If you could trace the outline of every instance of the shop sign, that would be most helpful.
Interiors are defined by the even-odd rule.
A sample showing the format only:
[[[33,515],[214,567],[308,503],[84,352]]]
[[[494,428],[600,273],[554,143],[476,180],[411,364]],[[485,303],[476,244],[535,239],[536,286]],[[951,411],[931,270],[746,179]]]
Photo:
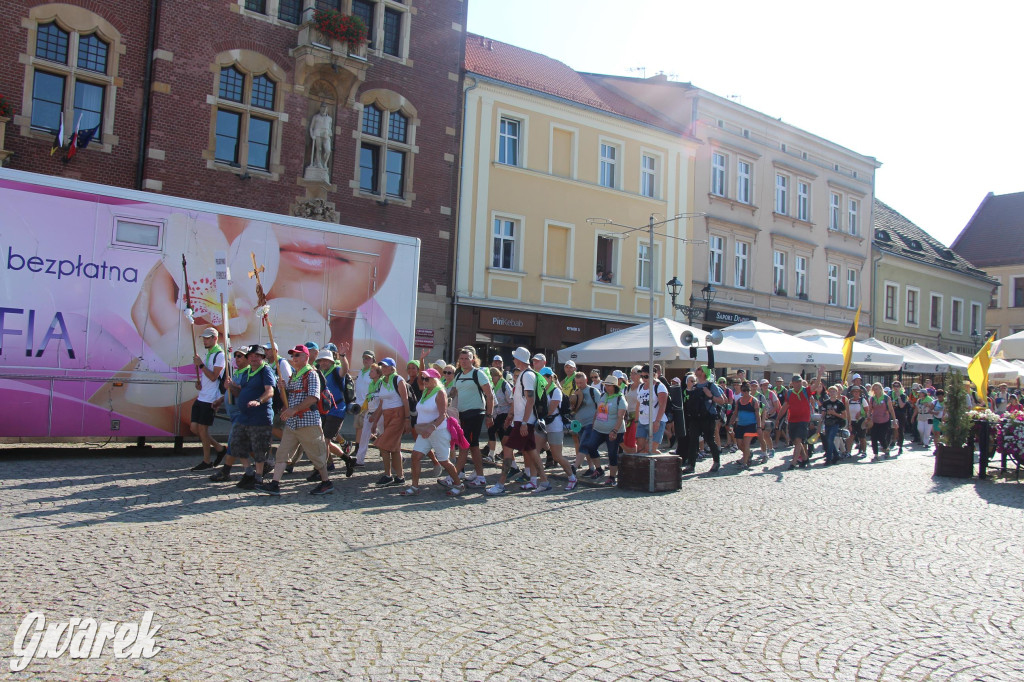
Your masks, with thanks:
[[[479,329],[493,331],[524,335],[533,335],[536,329],[536,315],[532,314],[507,311],[480,309],[479,314]]]
[[[706,316],[706,321],[730,325],[748,321],[756,321],[757,317],[715,310],[708,310]]]
[[[415,341],[414,345],[417,347],[431,349],[434,347],[434,329],[419,328],[415,328]]]

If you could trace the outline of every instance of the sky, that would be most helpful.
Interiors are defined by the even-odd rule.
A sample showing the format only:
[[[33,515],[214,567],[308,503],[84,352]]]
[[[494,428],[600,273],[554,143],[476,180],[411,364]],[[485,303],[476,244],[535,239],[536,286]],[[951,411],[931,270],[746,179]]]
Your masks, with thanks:
[[[965,4],[908,0],[841,2],[825,0],[732,0],[728,3],[687,0],[635,0],[631,3],[592,0],[468,0],[468,31],[557,58],[576,70],[637,77],[662,73],[742,104],[882,162],[876,176],[876,196],[948,246],[954,240],[988,192],[1002,194],[1024,191],[1024,90],[1020,83],[1020,28],[1024,23],[1024,3],[1019,0],[977,0]]]

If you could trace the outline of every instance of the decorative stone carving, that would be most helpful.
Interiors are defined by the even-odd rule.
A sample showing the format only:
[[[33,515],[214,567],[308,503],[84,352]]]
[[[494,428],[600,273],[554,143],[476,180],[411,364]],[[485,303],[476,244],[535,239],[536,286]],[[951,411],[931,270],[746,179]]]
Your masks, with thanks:
[[[333,205],[324,199],[310,199],[299,203],[294,206],[293,214],[297,217],[299,217],[327,222],[338,222],[338,214]]]

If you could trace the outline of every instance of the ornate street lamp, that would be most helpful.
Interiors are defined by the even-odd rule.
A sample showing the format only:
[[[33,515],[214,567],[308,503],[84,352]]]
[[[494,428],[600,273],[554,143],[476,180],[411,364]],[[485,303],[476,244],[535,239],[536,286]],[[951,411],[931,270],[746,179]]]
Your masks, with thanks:
[[[669,291],[672,305],[674,309],[678,310],[687,316],[688,322],[692,327],[693,322],[693,318],[700,314],[700,309],[695,306],[695,299],[692,292],[689,299],[689,305],[678,304],[676,299],[684,286],[675,275],[666,285]],[[704,319],[708,320],[710,308],[716,297],[717,291],[712,284],[708,283],[701,290],[702,298],[705,302],[704,315]]]

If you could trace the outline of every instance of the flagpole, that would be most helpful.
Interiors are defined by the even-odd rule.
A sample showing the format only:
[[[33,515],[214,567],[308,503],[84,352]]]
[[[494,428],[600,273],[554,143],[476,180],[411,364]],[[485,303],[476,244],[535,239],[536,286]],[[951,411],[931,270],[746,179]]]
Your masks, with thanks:
[[[185,256],[183,252],[182,257],[182,265],[185,291],[184,289],[186,308],[186,314],[190,322],[190,328],[192,343],[193,354],[197,356],[197,350],[195,338],[194,321],[193,313],[191,304],[190,287],[187,271],[187,264]],[[200,380],[199,367],[195,366],[197,385]]]
[[[264,266],[257,264],[255,253],[251,251],[251,257],[253,265],[253,270],[248,272],[249,279],[255,278],[256,284],[257,306],[254,308],[259,312],[262,319],[267,328],[271,348],[275,347],[272,329],[272,324],[269,319],[269,308],[259,274],[265,270]],[[287,395],[284,385],[283,379],[279,374],[278,378],[283,400],[287,406]],[[277,374],[279,369],[276,365],[273,369]],[[280,361],[280,355],[277,360]]]

